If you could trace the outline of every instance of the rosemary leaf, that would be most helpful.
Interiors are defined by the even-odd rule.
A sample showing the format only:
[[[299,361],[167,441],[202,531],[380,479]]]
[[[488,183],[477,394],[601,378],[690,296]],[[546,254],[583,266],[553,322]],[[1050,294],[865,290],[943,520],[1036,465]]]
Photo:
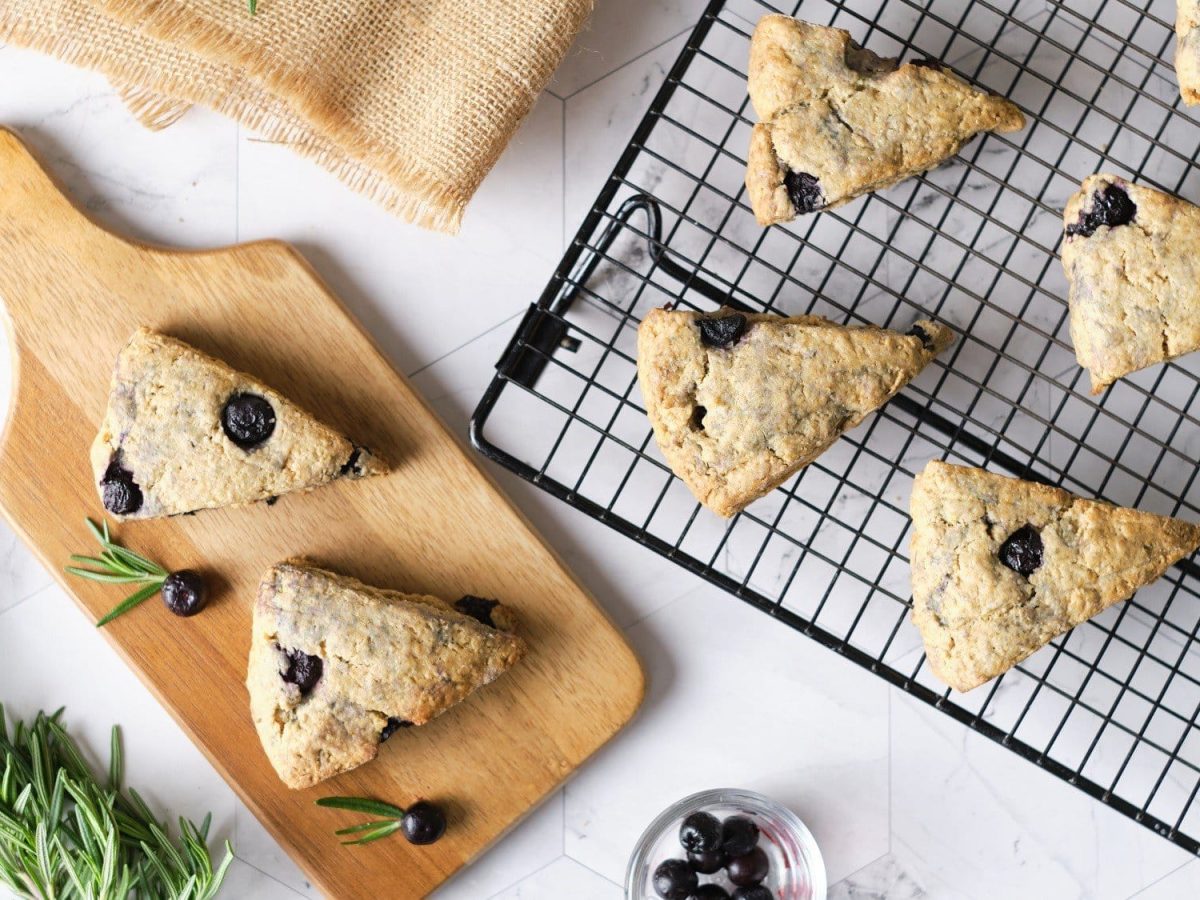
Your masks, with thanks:
[[[363,836],[353,840],[341,842],[345,845],[360,845],[369,843],[389,836],[399,830],[402,826],[402,822],[398,820],[394,820],[374,830],[364,833]]]
[[[334,796],[317,799],[316,805],[328,808],[340,809],[383,816],[390,818],[405,816],[405,810],[392,804],[367,798],[345,797]]]
[[[152,583],[131,595],[111,610],[97,622],[96,627],[100,628],[127,612],[157,593],[161,586],[159,583]]]

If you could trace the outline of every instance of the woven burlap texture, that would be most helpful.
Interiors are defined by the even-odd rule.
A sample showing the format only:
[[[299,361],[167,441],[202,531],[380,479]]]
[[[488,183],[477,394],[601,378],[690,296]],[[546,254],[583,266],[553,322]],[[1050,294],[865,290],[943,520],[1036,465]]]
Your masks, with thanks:
[[[592,0],[288,0],[260,0],[258,15],[251,17],[237,0],[0,0],[0,38],[103,72],[114,83],[136,116],[149,127],[164,127],[178,118],[190,103],[204,104],[236,119],[266,139],[288,144],[397,214],[428,228],[457,232],[467,203],[548,81],[590,11]]]

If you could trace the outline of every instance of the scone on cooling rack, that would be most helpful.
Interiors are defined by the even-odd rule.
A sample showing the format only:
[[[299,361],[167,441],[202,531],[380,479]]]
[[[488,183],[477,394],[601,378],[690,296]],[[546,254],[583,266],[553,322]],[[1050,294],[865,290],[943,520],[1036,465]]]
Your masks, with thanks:
[[[906,63],[880,57],[856,44],[846,30],[810,24],[782,15],[767,15],[758,22],[751,43],[748,83],[750,98],[760,120],[751,133],[746,184],[755,217],[762,226],[791,220],[799,214],[832,208],[927,170],[956,154],[968,140],[983,131],[1009,132],[1023,129],[1026,119],[1014,104],[973,87],[936,62],[922,59]]]
[[[724,307],[712,314],[653,309],[639,326],[637,368],[641,390],[655,437],[670,467],[701,503],[722,517],[732,516],[788,479],[895,394],[953,341],[950,328],[924,319],[907,334],[881,328],[843,326],[816,316],[791,317],[741,313]]]
[[[380,745],[401,728],[422,725],[501,675],[522,657],[526,645],[513,632],[515,621],[511,612],[495,601],[467,596],[451,604],[437,598],[375,588],[298,560],[275,565],[261,581],[255,606],[247,678],[252,717],[266,754],[282,781],[293,789],[305,788],[376,758]]]
[[[386,472],[386,464],[252,376],[246,375],[176,339],[140,328],[120,351],[114,369],[105,417],[90,452],[98,492],[108,512],[122,519],[177,515],[202,509],[243,504],[318,487],[338,478],[357,478]]]
[[[1093,393],[1100,393],[1118,379],[1130,373],[1200,349],[1200,207],[1163,193],[1105,173],[1088,177],[1066,205],[1061,257],[1069,284],[1070,328],[1078,363],[1089,371]]]
[[[1158,578],[1172,565],[1200,547],[1200,525],[1076,497],[1061,489],[932,460],[915,480],[911,499],[913,618],[922,635],[931,671],[953,689],[966,692],[1007,671],[1052,640]]]
[[[1175,66],[1181,95],[1184,101],[1189,104],[1200,103],[1200,0],[1178,0],[1175,30],[1177,35],[1177,43],[1175,55]]]

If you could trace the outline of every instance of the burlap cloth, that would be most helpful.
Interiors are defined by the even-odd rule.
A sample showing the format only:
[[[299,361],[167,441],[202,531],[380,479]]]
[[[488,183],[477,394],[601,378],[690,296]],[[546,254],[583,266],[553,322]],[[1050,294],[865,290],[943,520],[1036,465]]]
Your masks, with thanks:
[[[0,0],[0,39],[104,72],[142,123],[157,129],[171,124],[194,102],[231,116],[269,140],[286,143],[392,211],[423,226],[447,232],[458,231],[466,205],[557,66],[591,9],[592,0],[259,0],[258,14],[250,17],[243,0]]]

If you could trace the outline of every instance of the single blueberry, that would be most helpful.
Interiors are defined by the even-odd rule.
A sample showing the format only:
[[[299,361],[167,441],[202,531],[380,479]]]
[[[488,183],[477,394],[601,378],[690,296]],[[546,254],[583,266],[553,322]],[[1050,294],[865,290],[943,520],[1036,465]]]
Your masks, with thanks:
[[[446,827],[445,813],[438,807],[426,801],[419,801],[408,808],[403,818],[401,827],[405,837],[411,844],[422,845],[434,843],[444,834]]]
[[[467,595],[454,602],[453,606],[459,612],[477,620],[483,625],[494,628],[496,627],[492,617],[492,612],[500,604],[495,600],[482,598],[471,595]]]
[[[710,883],[699,887],[692,896],[691,900],[729,900],[730,896],[727,890],[718,884]]]
[[[726,867],[727,873],[730,880],[734,885],[748,887],[759,884],[769,875],[769,860],[764,850],[756,846],[747,854],[729,860]]]
[[[1016,531],[1003,542],[998,553],[1000,561],[1009,568],[1027,578],[1040,568],[1043,562],[1043,541],[1037,529],[1027,524]]]
[[[1125,189],[1111,183],[1104,190],[1093,195],[1091,210],[1080,214],[1079,221],[1066,227],[1066,235],[1081,235],[1089,238],[1101,226],[1115,227],[1127,224],[1134,219],[1137,209]]]
[[[759,836],[759,830],[756,824],[750,819],[744,816],[731,816],[723,821],[722,849],[731,860],[745,855],[751,852],[757,844]]]
[[[299,649],[287,650],[280,648],[287,660],[287,667],[280,675],[284,682],[296,685],[299,689],[302,696],[309,694],[323,675],[323,660],[319,657],[310,655]]]
[[[739,312],[715,318],[708,317],[698,319],[701,340],[704,345],[720,349],[727,349],[737,343],[746,331],[748,324],[747,317]]]
[[[165,577],[161,590],[163,602],[173,614],[183,617],[189,617],[201,611],[207,603],[207,590],[202,576],[194,570],[180,570]]]
[[[686,816],[680,827],[679,836],[680,843],[684,849],[690,852],[701,852],[717,850],[721,844],[722,830],[720,821],[710,813],[699,811]]]
[[[133,473],[121,465],[119,454],[114,454],[101,481],[101,487],[103,503],[106,509],[116,515],[129,515],[136,512],[141,508],[144,498],[141,490],[134,479]]]
[[[276,424],[276,417],[274,409],[264,397],[250,393],[237,393],[228,399],[221,413],[221,421],[224,432],[231,441],[242,449],[250,449],[266,441],[274,431]]]
[[[733,900],[775,900],[774,895],[769,888],[762,885],[754,885],[756,886],[744,887],[737,889],[733,896]]]
[[[923,348],[927,350],[933,349],[934,343],[929,332],[924,329],[920,324],[914,324],[907,333],[907,335],[917,337],[921,340]]]
[[[404,728],[413,727],[413,722],[394,717],[389,717],[380,733],[380,743],[386,741],[398,730]]]
[[[665,900],[687,900],[698,887],[698,878],[687,862],[681,859],[669,859],[659,864],[653,875],[653,884],[655,892]]]
[[[816,212],[825,206],[825,202],[818,178],[808,173],[789,171],[784,175],[784,185],[793,206],[798,214]]]

